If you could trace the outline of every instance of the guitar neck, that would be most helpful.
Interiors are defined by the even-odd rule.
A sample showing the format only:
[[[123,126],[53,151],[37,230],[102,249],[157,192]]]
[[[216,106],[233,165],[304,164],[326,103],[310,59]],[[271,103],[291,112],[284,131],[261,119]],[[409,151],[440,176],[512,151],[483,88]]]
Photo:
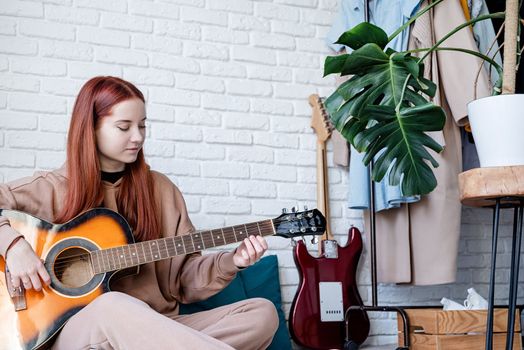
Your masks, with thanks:
[[[275,234],[274,220],[265,220],[252,223],[239,225],[204,231],[198,231],[190,234],[147,241],[106,249],[91,252],[91,263],[95,274],[110,272],[147,263],[166,259],[181,255],[189,254],[210,248],[229,244],[239,242],[251,235],[256,235],[267,236]]]
[[[321,240],[329,239],[333,239],[329,223],[329,198],[328,191],[327,156],[326,143],[322,141],[318,140],[317,143],[317,206],[324,215],[326,219],[326,230]]]

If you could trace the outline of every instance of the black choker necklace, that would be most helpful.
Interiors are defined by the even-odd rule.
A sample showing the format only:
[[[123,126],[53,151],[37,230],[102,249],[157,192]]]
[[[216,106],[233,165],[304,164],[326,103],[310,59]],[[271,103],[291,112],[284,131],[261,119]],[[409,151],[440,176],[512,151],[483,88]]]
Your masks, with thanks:
[[[115,172],[109,172],[101,171],[101,178],[104,182],[105,181],[109,182],[113,184],[119,180],[125,173],[125,170],[121,171]]]

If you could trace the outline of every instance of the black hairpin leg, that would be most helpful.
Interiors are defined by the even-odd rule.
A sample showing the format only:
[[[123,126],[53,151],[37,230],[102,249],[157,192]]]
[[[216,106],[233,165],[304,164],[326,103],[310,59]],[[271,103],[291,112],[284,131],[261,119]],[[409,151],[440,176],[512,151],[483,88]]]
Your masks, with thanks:
[[[500,199],[496,199],[496,205],[494,209],[492,233],[492,246],[491,265],[490,280],[489,289],[488,306],[488,310],[486,332],[486,337],[485,350],[492,350],[493,342],[493,314],[494,298],[495,276],[496,263],[497,247],[498,231],[500,210]]]

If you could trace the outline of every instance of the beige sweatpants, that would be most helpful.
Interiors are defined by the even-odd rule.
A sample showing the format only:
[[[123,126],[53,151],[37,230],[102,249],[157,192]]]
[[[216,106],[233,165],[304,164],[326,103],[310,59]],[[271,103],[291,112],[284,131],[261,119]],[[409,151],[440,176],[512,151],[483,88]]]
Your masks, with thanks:
[[[120,292],[109,292],[98,297],[75,315],[65,324],[52,348],[53,350],[100,349],[132,350],[165,349],[175,350],[179,349],[190,350],[224,349],[253,350],[265,349],[269,345],[278,326],[278,318],[275,307],[270,301],[260,298],[249,299],[211,310],[188,315],[180,315],[172,319],[157,312],[140,300]]]

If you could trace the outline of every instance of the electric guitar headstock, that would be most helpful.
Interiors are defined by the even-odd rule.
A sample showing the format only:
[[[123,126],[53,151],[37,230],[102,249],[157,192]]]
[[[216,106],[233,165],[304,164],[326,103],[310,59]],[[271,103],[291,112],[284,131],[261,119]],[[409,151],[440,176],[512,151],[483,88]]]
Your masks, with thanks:
[[[272,220],[275,230],[275,235],[287,238],[293,238],[308,235],[322,235],[326,229],[326,221],[323,214],[318,209],[298,211],[293,207],[290,213],[284,208],[280,216]]]
[[[312,94],[309,98],[309,103],[312,108],[312,113],[311,126],[314,130],[317,136],[318,141],[325,142],[329,139],[333,130],[333,127],[322,101],[322,99],[316,94]]]

